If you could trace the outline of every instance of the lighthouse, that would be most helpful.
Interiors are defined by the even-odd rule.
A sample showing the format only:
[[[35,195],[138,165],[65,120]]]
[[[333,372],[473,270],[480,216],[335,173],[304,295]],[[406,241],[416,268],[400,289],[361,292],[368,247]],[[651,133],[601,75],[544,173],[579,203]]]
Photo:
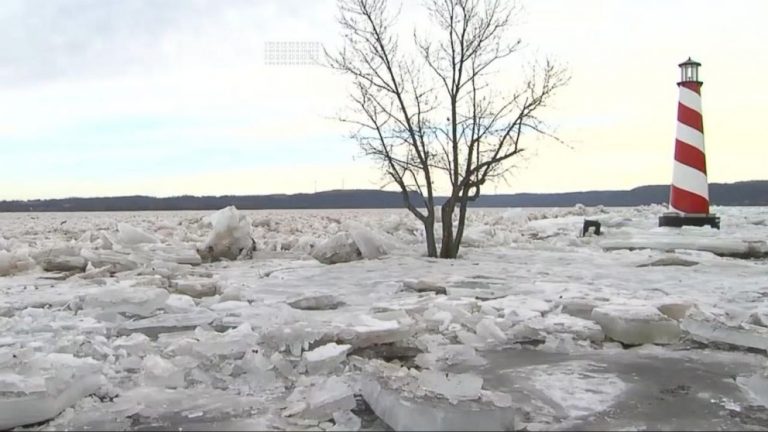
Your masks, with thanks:
[[[669,211],[659,217],[659,226],[675,227],[690,226],[708,226],[719,229],[720,219],[716,215],[709,213],[709,192],[707,176],[701,96],[701,88],[703,84],[699,79],[699,68],[701,64],[689,58],[679,65],[681,74],[678,84],[679,92],[677,115],[677,125],[674,152],[673,181],[670,188]]]

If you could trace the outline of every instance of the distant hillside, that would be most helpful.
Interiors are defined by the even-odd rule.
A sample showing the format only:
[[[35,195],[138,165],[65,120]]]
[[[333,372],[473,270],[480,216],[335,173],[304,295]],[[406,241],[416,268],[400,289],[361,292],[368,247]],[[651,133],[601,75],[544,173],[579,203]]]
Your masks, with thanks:
[[[336,190],[307,194],[248,196],[183,196],[163,198],[136,196],[93,198],[75,198],[21,201],[0,201],[0,212],[55,212],[78,211],[128,211],[151,210],[211,210],[233,205],[240,209],[341,209],[364,208],[398,208],[403,206],[402,196],[397,192],[374,190]],[[634,206],[668,202],[669,185],[652,185],[639,187],[628,191],[596,191],[538,194],[529,193],[481,196],[472,206],[479,207],[568,207],[579,203],[589,206],[603,205],[608,206]],[[728,184],[710,184],[710,197],[712,205],[737,206],[768,206],[768,181],[747,181]],[[436,198],[436,204],[441,204],[446,198]]]

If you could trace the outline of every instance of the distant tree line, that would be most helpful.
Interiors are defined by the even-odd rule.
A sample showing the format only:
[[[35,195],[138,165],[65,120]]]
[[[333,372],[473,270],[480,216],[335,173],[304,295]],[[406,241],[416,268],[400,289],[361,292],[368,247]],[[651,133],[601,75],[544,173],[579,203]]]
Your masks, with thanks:
[[[186,210],[213,210],[233,205],[240,209],[350,209],[403,208],[403,198],[401,192],[373,190],[336,190],[307,194],[248,196],[183,196],[160,198],[141,196],[54,199],[19,201],[0,201],[0,212],[56,212],[79,211],[135,211],[150,210],[163,211]],[[664,203],[668,200],[669,186],[665,185],[641,186],[628,191],[595,191],[543,194],[532,194],[528,193],[480,196],[471,206],[476,207],[568,207],[579,204],[590,206],[633,206]],[[768,181],[747,181],[729,184],[710,184],[710,200],[713,205],[734,206],[768,206]],[[447,197],[435,197],[435,205],[442,205]],[[418,195],[414,195],[413,200],[421,199]]]

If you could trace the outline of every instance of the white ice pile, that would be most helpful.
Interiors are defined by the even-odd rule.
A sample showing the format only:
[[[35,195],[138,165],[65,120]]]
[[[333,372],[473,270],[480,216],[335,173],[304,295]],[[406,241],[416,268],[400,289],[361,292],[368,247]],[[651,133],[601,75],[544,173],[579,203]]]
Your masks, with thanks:
[[[324,264],[334,264],[350,262],[365,259],[376,259],[386,254],[387,250],[382,241],[369,230],[361,225],[357,224],[350,224],[349,230],[340,232],[311,249],[311,256]]]
[[[674,320],[661,313],[658,309],[651,306],[610,305],[595,308],[592,312],[592,319],[598,323],[609,338],[630,345],[653,344],[671,344],[677,342],[681,336],[680,325]]]
[[[364,366],[364,377],[361,384],[362,395],[377,415],[391,427],[397,430],[514,430],[518,413],[498,397],[483,398],[483,378],[473,374],[448,374],[444,372],[432,371],[419,372],[413,369],[403,368],[379,361],[373,361]]]
[[[25,254],[24,253],[8,252],[4,250],[0,250],[0,276],[7,276],[26,271],[31,269],[35,266],[34,261]]]
[[[347,354],[351,349],[352,345],[339,345],[332,342],[303,353],[303,360],[308,373],[312,374],[327,373],[332,371],[345,359]]]
[[[103,383],[100,363],[90,358],[78,358],[71,354],[59,353],[40,354],[29,348],[19,350],[15,347],[1,347],[0,352],[0,429],[7,429],[51,419],[67,408],[73,405],[82,398],[96,391]]]
[[[351,413],[359,392],[382,420],[395,429],[508,429],[523,426],[529,414],[545,429],[607,409],[629,387],[613,374],[622,368],[599,359],[637,353],[620,345],[654,344],[661,354],[674,355],[677,340],[696,353],[726,349],[739,358],[750,355],[745,349],[768,349],[768,314],[763,304],[768,281],[763,260],[741,260],[689,249],[765,239],[764,209],[716,209],[723,219],[723,230],[659,230],[656,225],[663,206],[615,209],[578,207],[562,209],[472,209],[460,260],[437,260],[424,257],[423,226],[404,210],[250,211],[106,213],[18,215],[0,213],[0,375],[3,403],[33,397],[16,390],[34,392],[36,417],[23,409],[1,410],[0,429],[56,417],[44,427],[54,429],[146,428],[191,429],[232,428],[354,430],[369,422]],[[665,250],[605,250],[603,242],[645,237],[659,239]],[[579,237],[584,217],[602,221],[603,236]],[[759,395],[763,380],[734,369],[740,384]],[[41,386],[39,376],[66,385],[71,393]],[[69,362],[93,362],[95,370],[68,367]],[[323,261],[352,263],[329,266]]]
[[[235,260],[239,258],[248,257],[254,252],[255,244],[250,232],[251,223],[248,217],[240,212],[232,205],[216,212],[207,219],[211,226],[212,230],[206,241],[201,246],[198,251],[204,260],[211,261],[222,259]]]

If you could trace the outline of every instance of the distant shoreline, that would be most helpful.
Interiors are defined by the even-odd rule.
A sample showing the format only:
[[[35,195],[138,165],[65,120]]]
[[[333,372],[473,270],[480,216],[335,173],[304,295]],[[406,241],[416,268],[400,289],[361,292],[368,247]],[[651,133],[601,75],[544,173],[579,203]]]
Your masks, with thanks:
[[[5,213],[155,211],[198,211],[215,210],[231,205],[243,210],[328,210],[359,209],[395,209],[404,207],[402,196],[399,192],[375,190],[332,190],[323,192],[286,195],[205,196],[184,196],[160,198],[145,196],[136,196],[0,201],[0,212]],[[483,195],[470,206],[478,208],[530,208],[571,207],[578,204],[587,206],[626,207],[667,203],[669,185],[649,185],[627,190],[592,191],[557,193],[527,193],[492,195]],[[732,183],[710,183],[710,203],[714,206],[768,206],[768,181],[747,181]],[[436,197],[435,202],[438,206],[445,201],[446,197]],[[416,203],[421,202],[419,196],[413,192],[412,197]]]

